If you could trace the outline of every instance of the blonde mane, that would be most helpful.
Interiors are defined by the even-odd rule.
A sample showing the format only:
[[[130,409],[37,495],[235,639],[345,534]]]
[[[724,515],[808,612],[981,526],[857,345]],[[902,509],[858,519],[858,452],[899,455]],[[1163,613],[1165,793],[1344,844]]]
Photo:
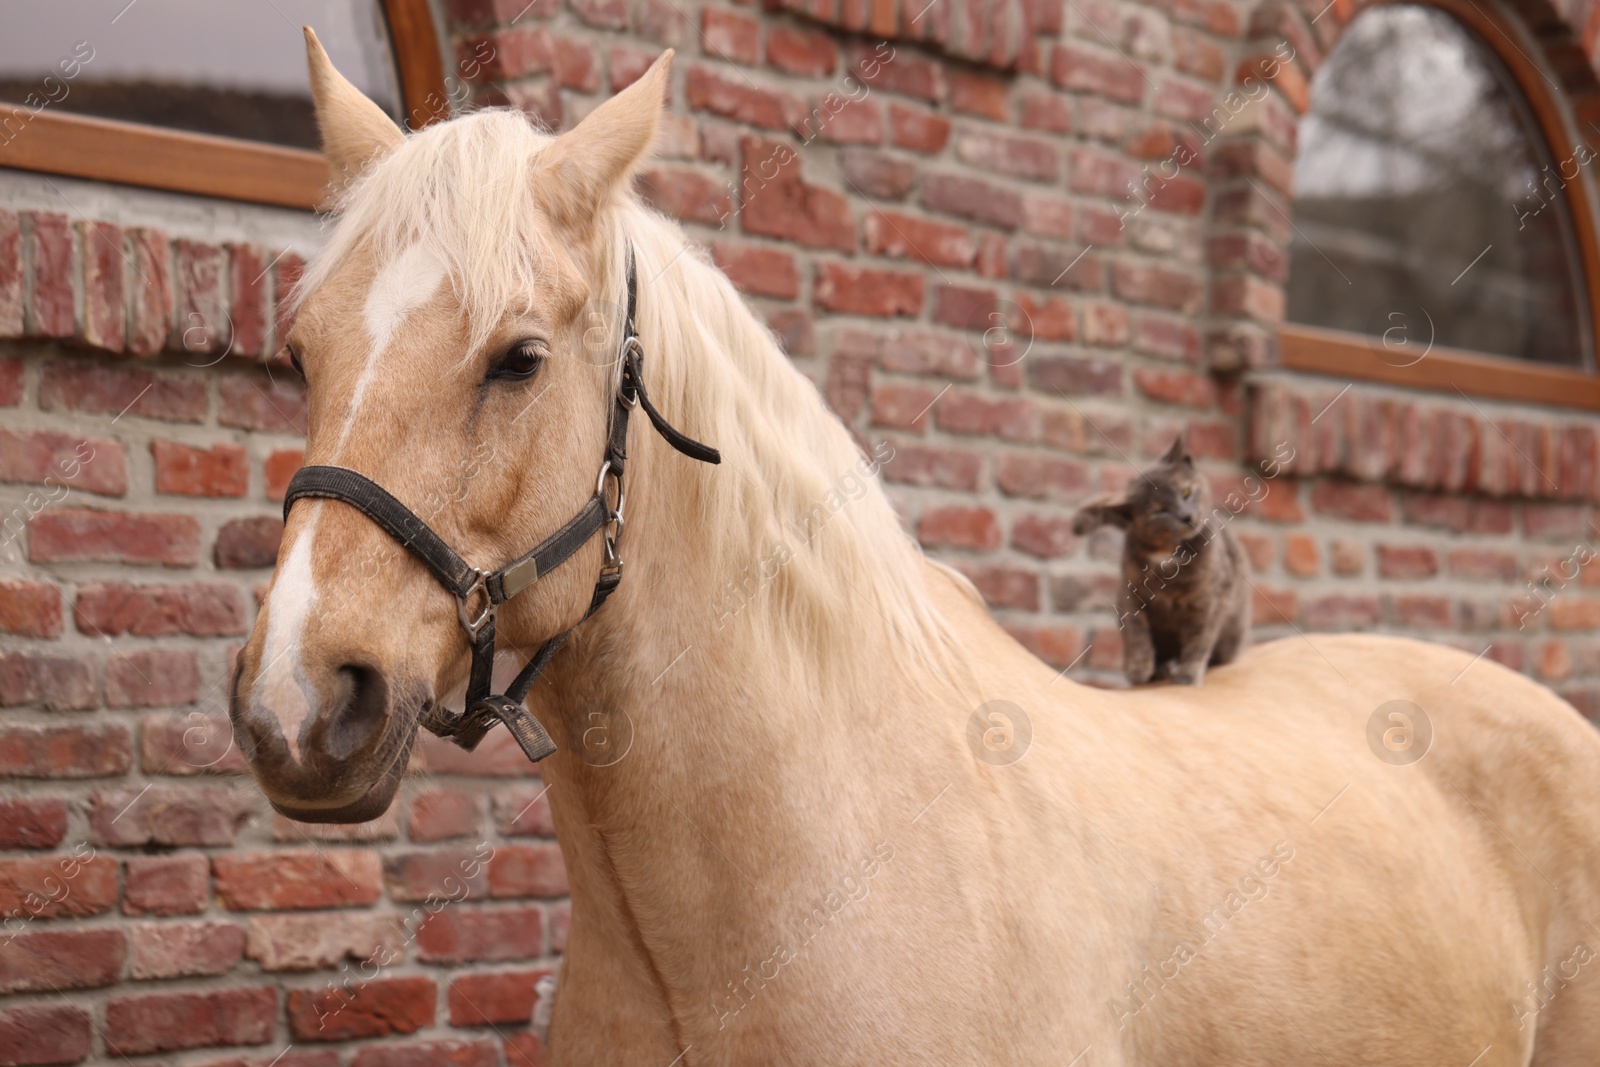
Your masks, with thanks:
[[[739,624],[759,631],[754,638],[800,644],[840,665],[861,656],[862,621],[880,615],[893,643],[921,660],[913,674],[970,678],[949,627],[929,598],[922,552],[903,528],[875,475],[874,465],[730,284],[680,229],[629,193],[603,211],[600,227],[605,276],[588,279],[592,291],[622,305],[627,248],[633,248],[639,280],[639,330],[647,352],[647,381],[656,404],[692,435],[722,446],[723,465],[715,470],[681,467],[702,514],[708,568],[731,615],[751,614]],[[414,133],[352,186],[337,208],[337,228],[298,286],[297,296],[317,289],[346,255],[363,248],[383,263],[418,241],[438,254],[470,322],[470,343],[475,350],[505,313],[530,303],[549,257],[568,255],[554,240],[534,188],[535,157],[555,139],[537,130],[518,112],[494,108]]]

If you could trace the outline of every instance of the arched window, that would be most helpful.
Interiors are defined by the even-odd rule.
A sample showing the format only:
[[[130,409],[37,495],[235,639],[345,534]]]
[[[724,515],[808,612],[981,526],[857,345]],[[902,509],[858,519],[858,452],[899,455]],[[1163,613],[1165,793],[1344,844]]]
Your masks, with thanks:
[[[442,60],[427,0],[285,0],[256,4],[196,4],[174,0],[89,0],[83,3],[41,5],[0,36],[0,165],[86,178],[297,207],[313,207],[327,184],[306,79],[301,24],[312,24],[342,72],[397,119],[416,125],[444,115]]]
[[[1556,82],[1532,57],[1537,50],[1492,21],[1481,5],[1393,3],[1370,8],[1356,17],[1313,78],[1310,108],[1299,129],[1284,351],[1287,366],[1493,395],[1600,407],[1600,379],[1594,378],[1597,265],[1589,189],[1600,152],[1569,136]]]

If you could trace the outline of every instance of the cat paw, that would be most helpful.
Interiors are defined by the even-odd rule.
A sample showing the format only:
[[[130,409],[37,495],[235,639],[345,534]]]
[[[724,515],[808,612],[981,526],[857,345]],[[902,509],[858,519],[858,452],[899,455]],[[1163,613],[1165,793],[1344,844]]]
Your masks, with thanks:
[[[1202,684],[1205,671],[1204,665],[1188,665],[1175,663],[1168,666],[1166,673],[1168,680],[1174,685],[1198,685]]]
[[[1131,685],[1142,685],[1150,682],[1156,676],[1156,666],[1153,660],[1126,660],[1124,670],[1125,676]]]

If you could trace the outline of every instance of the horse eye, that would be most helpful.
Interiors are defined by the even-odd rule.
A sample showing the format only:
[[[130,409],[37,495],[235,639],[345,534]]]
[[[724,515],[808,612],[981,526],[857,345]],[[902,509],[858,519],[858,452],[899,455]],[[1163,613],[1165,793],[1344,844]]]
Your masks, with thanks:
[[[509,349],[492,368],[488,378],[503,380],[525,380],[531,378],[539,369],[543,362],[543,356],[536,342],[520,342]]]
[[[292,345],[285,344],[284,348],[288,355],[289,363],[296,374],[304,381],[305,379],[305,373],[298,353]]]

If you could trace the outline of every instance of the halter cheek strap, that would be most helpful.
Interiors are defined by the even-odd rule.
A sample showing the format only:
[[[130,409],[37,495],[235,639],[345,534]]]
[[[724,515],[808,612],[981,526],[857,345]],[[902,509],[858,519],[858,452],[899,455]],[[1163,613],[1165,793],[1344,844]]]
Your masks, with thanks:
[[[472,751],[496,722],[504,722],[531,761],[541,760],[556,750],[543,726],[521,705],[527,693],[576,625],[544,641],[503,694],[491,693],[497,608],[570,558],[596,534],[604,531],[605,558],[582,622],[598,611],[620,582],[622,567],[618,544],[624,523],[624,476],[629,415],[641,406],[652,425],[671,447],[690,458],[715,465],[721,454],[674,429],[651,403],[642,378],[643,348],[636,330],[637,286],[632,248],[627,254],[627,309],[618,386],[611,408],[606,448],[594,494],[568,522],[528,552],[493,572],[472,567],[411,510],[371,479],[345,467],[317,466],[303,467],[290,481],[283,506],[286,521],[294,502],[305,497],[336,499],[358,509],[422,562],[457,600],[458,618],[469,639],[472,658],[464,712],[456,713],[431,708],[420,725]],[[609,505],[606,479],[614,483],[616,506]]]

